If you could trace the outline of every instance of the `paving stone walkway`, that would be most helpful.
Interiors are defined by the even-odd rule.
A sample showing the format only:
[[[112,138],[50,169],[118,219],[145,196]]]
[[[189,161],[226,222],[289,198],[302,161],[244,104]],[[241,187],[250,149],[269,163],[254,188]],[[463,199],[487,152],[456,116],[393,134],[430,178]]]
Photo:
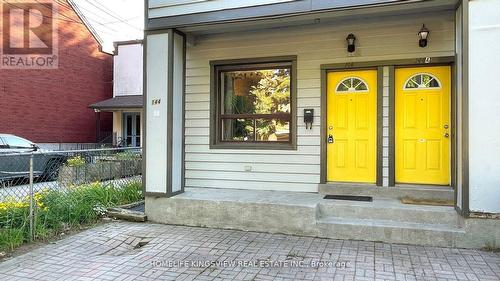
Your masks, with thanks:
[[[240,231],[164,225],[145,223],[113,222],[91,229],[10,260],[0,263],[0,280],[210,280],[500,280],[500,253],[472,250],[414,246],[355,241],[348,241]]]

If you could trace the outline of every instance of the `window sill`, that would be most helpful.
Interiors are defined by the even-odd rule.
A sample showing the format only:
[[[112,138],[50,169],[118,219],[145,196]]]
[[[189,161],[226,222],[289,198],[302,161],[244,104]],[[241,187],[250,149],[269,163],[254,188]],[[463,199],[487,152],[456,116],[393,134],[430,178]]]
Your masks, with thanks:
[[[228,142],[218,142],[218,143],[210,145],[210,149],[227,149],[250,150],[297,150],[296,144],[290,143],[246,143],[234,142],[236,143]]]

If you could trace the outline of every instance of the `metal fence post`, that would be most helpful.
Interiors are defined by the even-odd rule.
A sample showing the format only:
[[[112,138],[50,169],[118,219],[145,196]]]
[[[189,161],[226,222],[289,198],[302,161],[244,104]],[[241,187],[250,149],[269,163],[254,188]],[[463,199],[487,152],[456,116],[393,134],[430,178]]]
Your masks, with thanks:
[[[33,181],[33,157],[34,159],[33,153],[30,154],[29,165],[29,186],[30,202],[29,206],[30,208],[29,212],[30,228],[30,241],[31,243],[34,239],[34,202]]]

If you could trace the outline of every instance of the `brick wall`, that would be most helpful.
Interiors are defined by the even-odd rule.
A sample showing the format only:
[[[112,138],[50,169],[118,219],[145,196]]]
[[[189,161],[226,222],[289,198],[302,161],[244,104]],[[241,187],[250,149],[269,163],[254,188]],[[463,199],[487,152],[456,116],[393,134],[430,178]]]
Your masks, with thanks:
[[[94,142],[96,138],[96,123],[95,114],[87,105],[112,97],[112,56],[99,51],[99,45],[79,18],[65,1],[58,0],[58,16],[59,56],[59,69],[45,70],[12,70],[0,69],[0,133],[12,133],[40,143],[59,142]],[[112,131],[112,116],[108,113],[101,113],[101,131]]]

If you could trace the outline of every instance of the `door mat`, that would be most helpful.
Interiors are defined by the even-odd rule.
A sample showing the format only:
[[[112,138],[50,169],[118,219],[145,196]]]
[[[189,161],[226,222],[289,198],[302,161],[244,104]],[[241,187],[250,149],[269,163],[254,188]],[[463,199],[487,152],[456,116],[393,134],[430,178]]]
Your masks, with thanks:
[[[454,201],[452,200],[431,199],[419,199],[407,197],[404,197],[400,199],[403,204],[422,205],[442,206],[454,206]]]
[[[373,200],[373,198],[368,196],[359,196],[341,195],[327,195],[322,199],[333,199],[340,200],[355,201],[372,202]]]

